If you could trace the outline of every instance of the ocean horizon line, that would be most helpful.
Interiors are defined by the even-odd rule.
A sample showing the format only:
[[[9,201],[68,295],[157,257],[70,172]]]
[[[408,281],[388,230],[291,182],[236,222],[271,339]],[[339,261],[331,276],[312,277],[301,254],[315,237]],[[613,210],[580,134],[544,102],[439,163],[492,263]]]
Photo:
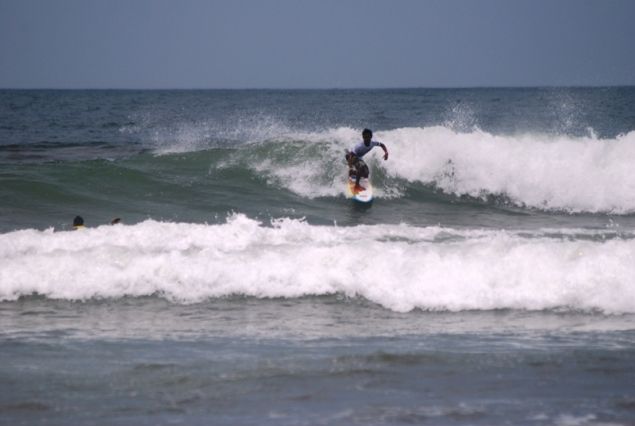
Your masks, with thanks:
[[[522,89],[595,89],[618,88],[635,88],[635,84],[608,84],[604,85],[494,85],[488,86],[484,85],[464,86],[387,86],[367,87],[363,86],[355,87],[262,87],[0,87],[0,91],[379,91],[402,90],[490,90],[494,89],[498,90],[511,89],[515,90]]]

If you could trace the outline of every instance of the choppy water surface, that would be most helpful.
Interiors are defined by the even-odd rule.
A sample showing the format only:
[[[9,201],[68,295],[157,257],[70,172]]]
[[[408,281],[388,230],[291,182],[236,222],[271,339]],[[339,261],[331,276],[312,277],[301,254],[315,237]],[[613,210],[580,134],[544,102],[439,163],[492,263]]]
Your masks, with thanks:
[[[635,144],[635,92],[634,88],[543,89],[268,91],[0,91],[0,419],[7,424],[508,424],[563,425],[630,424],[635,421],[635,261]],[[363,127],[370,127],[391,152],[387,162],[374,150],[367,156],[376,197],[371,207],[359,207],[345,198],[344,150],[358,141]],[[70,221],[79,213],[89,227],[71,232]],[[122,217],[123,224],[109,225],[113,217]]]

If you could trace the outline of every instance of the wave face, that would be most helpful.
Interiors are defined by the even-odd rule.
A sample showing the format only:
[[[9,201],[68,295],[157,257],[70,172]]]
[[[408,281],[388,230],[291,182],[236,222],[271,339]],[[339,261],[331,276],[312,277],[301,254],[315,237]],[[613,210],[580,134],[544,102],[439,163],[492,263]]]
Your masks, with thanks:
[[[554,219],[566,227],[592,226],[617,218],[622,225],[635,226],[635,175],[629,171],[635,157],[634,88],[558,89],[443,89],[284,91],[0,91],[0,115],[6,118],[0,126],[0,197],[8,202],[0,204],[0,232],[29,228],[65,227],[79,213],[91,224],[109,222],[113,216],[123,217],[130,224],[146,220],[219,223],[230,212],[241,212],[253,218],[305,217],[310,224],[406,223],[422,226],[439,223],[451,226],[519,227],[518,215],[543,219],[529,226],[548,227]],[[346,171],[342,153],[359,141],[362,127],[375,128],[375,138],[387,144],[391,158],[383,162],[379,149],[367,155],[377,202],[369,214],[352,217],[344,199]],[[592,217],[584,223],[573,216]]]
[[[399,198],[407,196],[408,188],[420,185],[459,197],[466,196],[483,200],[493,197],[502,197],[516,206],[548,211],[563,211],[571,213],[596,213],[629,214],[635,212],[635,174],[631,173],[630,166],[635,154],[635,131],[612,139],[599,139],[594,136],[581,137],[525,134],[512,136],[498,136],[476,129],[470,132],[459,132],[443,126],[420,128],[405,128],[376,132],[376,138],[388,146],[390,157],[388,161],[381,160],[381,149],[367,155],[379,198]],[[226,160],[213,165],[213,169],[241,167],[266,177],[271,184],[309,198],[342,195],[345,181],[343,151],[358,142],[361,129],[338,128],[316,133],[287,131],[269,139],[241,146]]]
[[[315,226],[299,220],[283,219],[266,226],[241,214],[228,217],[226,223],[214,225],[163,223],[150,220],[133,226],[107,226],[71,232],[23,230],[0,235],[0,300],[7,301],[34,294],[54,299],[81,300],[159,295],[177,303],[193,303],[222,297],[291,298],[339,294],[348,297],[360,297],[394,311],[405,312],[415,309],[451,311],[500,309],[598,311],[605,313],[635,313],[635,263],[635,235],[601,231],[567,230],[544,230],[528,232],[469,230],[401,225],[375,225],[351,227]]]

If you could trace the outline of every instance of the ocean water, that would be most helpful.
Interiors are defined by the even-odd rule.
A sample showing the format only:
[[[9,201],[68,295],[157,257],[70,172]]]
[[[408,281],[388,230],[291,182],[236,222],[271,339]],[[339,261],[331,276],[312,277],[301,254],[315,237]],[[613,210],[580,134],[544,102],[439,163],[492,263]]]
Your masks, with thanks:
[[[462,425],[635,425],[635,87],[594,88],[341,90],[81,91],[0,91],[0,425],[244,424],[299,425],[403,424]],[[346,168],[342,153],[358,141],[364,127],[370,127],[391,153],[386,162],[377,149],[366,156],[376,197],[369,207],[345,199]],[[88,228],[73,232],[71,222],[79,214]]]

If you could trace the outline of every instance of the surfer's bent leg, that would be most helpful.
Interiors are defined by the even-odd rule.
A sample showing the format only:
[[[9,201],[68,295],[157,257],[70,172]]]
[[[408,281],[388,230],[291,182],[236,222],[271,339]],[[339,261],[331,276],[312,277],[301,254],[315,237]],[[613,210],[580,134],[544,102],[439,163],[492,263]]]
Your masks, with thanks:
[[[355,187],[359,190],[363,190],[364,188],[360,186],[359,182],[362,177],[367,179],[369,175],[369,171],[368,167],[363,160],[359,159],[358,159],[355,165],[356,169],[356,183]]]
[[[369,169],[365,162],[361,160],[360,161],[361,164],[360,169],[360,173],[364,179],[369,177]]]

